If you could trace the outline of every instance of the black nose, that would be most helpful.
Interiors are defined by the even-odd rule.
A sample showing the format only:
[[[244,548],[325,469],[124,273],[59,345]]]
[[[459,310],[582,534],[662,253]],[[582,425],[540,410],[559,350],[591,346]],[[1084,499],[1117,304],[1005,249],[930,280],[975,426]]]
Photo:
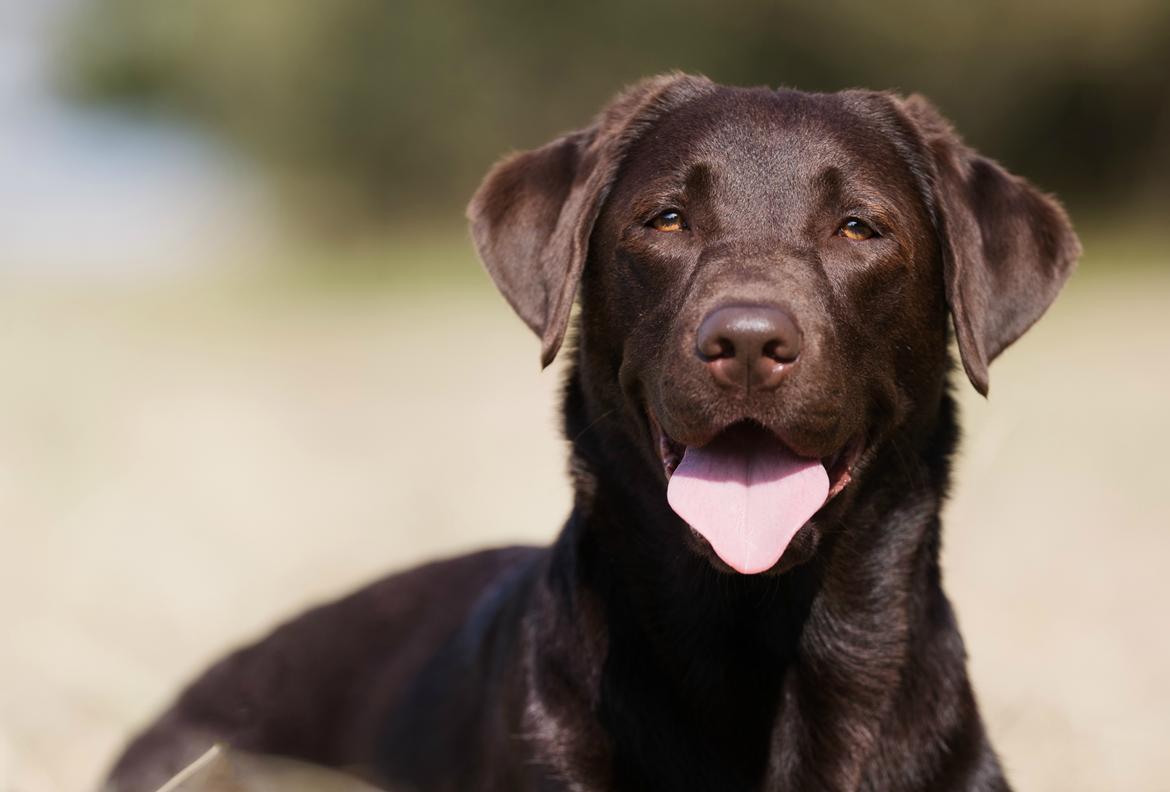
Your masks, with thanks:
[[[696,345],[699,356],[707,365],[716,381],[726,387],[767,390],[776,388],[801,351],[801,335],[794,319],[786,312],[776,307],[759,305],[731,305],[717,308],[704,318],[698,329]]]

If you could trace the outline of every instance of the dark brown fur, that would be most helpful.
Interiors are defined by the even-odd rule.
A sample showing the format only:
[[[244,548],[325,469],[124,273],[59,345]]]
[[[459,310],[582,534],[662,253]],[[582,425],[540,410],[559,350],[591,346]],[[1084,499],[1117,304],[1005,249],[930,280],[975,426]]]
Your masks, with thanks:
[[[948,388],[950,322],[968,378],[986,394],[989,363],[1042,314],[1073,267],[1080,247],[1057,203],[965,146],[927,101],[862,91],[827,94],[725,88],[696,77],[669,75],[642,82],[616,99],[591,126],[494,167],[470,206],[473,235],[487,268],[517,313],[540,336],[546,365],[561,347],[574,299],[582,306],[564,398],[576,496],[573,512],[552,548],[493,551],[422,567],[306,614],[211,669],[122,757],[111,776],[116,790],[150,790],[214,740],[345,768],[397,790],[1007,790],[967,679],[963,644],[939,580],[939,516],[957,432]],[[756,576],[734,576],[669,508],[649,414],[678,442],[700,446],[726,425],[747,419],[768,428],[803,456],[827,457],[857,442],[851,483],[802,528],[774,570]],[[805,344],[799,364],[776,391],[730,394],[716,386],[694,351],[696,326],[715,306],[746,300],[780,305],[800,322]],[[844,217],[860,214],[880,225],[881,237],[859,245],[833,233]],[[656,233],[645,222],[666,205],[684,208],[692,227],[685,235]]]

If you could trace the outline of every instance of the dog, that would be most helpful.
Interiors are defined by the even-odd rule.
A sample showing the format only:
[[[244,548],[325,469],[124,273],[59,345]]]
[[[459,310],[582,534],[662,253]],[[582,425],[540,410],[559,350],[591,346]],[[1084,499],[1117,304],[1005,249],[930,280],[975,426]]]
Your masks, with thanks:
[[[1044,313],[1075,266],[1081,246],[1057,201],[968,147],[927,99],[860,90],[822,94],[720,85],[678,72],[644,80],[617,96],[588,127],[502,161],[490,171],[469,206],[471,234],[487,271],[517,314],[540,339],[543,365],[557,357],[578,304],[563,401],[575,496],[571,513],[552,547],[494,549],[413,569],[301,616],[208,670],[117,762],[108,785],[115,790],[150,790],[215,742],[340,768],[392,790],[609,790],[996,791],[1010,789],[978,713],[956,620],[940,583],[940,516],[958,433],[950,384],[952,338],[969,382],[986,396],[989,364]]]

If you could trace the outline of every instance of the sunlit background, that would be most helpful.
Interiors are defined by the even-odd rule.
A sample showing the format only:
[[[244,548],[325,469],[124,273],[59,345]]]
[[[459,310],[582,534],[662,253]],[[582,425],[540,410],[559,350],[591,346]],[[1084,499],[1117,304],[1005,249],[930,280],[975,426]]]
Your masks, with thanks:
[[[966,438],[947,519],[945,563],[983,709],[1010,775],[1020,790],[1170,790],[1170,506],[1166,500],[1170,422],[1170,277],[1165,250],[1170,183],[1170,5],[1163,0],[883,3],[508,2],[356,0],[0,0],[0,714],[0,791],[73,792],[93,787],[123,742],[210,660],[299,610],[421,559],[501,542],[550,540],[570,503],[556,418],[557,370],[539,373],[537,344],[492,289],[468,245],[461,208],[493,159],[584,124],[610,93],[641,76],[673,68],[702,72],[722,82],[824,89],[863,86],[929,94],[973,144],[1064,199],[1086,243],[1082,268],[1048,317],[992,368],[992,398],[984,403],[961,381]]]

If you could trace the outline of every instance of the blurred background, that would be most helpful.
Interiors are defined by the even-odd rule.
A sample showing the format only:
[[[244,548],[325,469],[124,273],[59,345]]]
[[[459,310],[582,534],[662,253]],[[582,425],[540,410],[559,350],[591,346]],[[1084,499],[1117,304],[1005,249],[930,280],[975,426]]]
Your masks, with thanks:
[[[494,292],[468,244],[461,207],[496,158],[584,124],[612,92],[642,76],[677,67],[725,82],[826,90],[857,86],[927,93],[978,149],[1060,195],[1086,243],[1082,268],[1046,319],[993,367],[989,402],[960,382],[966,435],[947,521],[945,566],[990,731],[1019,790],[1170,790],[1170,635],[1165,614],[1170,523],[1163,486],[1170,469],[1170,277],[1164,240],[1170,191],[1170,5],[1161,0],[990,2],[646,3],[435,0],[247,0],[0,0],[0,625],[0,790],[35,792],[92,788],[125,739],[214,657],[303,608],[424,558],[502,542],[551,540],[570,504],[556,417],[557,370],[539,373],[537,344]]]

